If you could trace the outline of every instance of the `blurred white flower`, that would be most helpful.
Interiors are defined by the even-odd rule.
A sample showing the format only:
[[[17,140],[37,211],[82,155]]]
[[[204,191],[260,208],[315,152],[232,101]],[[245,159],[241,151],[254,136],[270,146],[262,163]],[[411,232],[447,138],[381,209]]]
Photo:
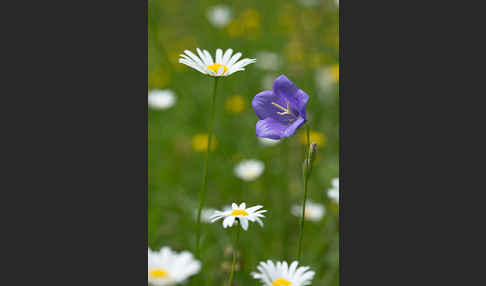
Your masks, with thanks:
[[[225,209],[222,211],[216,211],[211,218],[211,222],[214,222],[224,217],[223,224],[223,228],[232,227],[237,220],[241,225],[241,226],[245,231],[248,229],[249,221],[254,222],[258,222],[263,228],[263,221],[259,218],[264,218],[263,212],[264,213],[268,210],[260,210],[263,206],[259,205],[248,208],[246,208],[246,205],[243,201],[239,206],[235,203],[232,204],[231,209]]]
[[[243,160],[234,168],[234,172],[237,177],[243,180],[248,181],[252,181],[258,178],[263,172],[265,168],[264,164],[262,161],[251,159],[247,160]]]
[[[279,143],[282,140],[276,139],[265,138],[261,137],[257,137],[260,143],[265,146],[273,146]]]
[[[338,203],[339,201],[339,178],[334,178],[332,181],[332,188],[328,190],[328,197]]]
[[[201,211],[201,222],[206,223],[210,223],[210,218],[214,213],[217,210],[213,208],[203,208]],[[194,211],[194,217],[196,221],[197,219],[198,211],[196,208]]]
[[[278,75],[274,74],[267,74],[263,76],[262,79],[261,86],[262,84],[262,89],[267,90],[272,90],[273,88],[273,83],[275,79],[276,79]]]
[[[192,68],[206,75],[214,77],[226,77],[236,72],[245,70],[244,67],[255,62],[257,60],[246,58],[239,60],[243,54],[239,52],[233,55],[233,49],[228,49],[223,53],[222,49],[217,48],[214,62],[210,53],[206,50],[200,50],[198,47],[196,50],[199,56],[199,57],[189,50],[185,50],[183,54],[180,55],[179,62]]]
[[[271,70],[273,71],[278,70],[281,64],[281,60],[280,56],[276,53],[271,52],[267,51],[258,51],[256,55],[256,61],[257,59],[256,66],[259,68],[263,70]]]
[[[307,220],[313,221],[317,221],[321,220],[324,215],[326,211],[324,206],[320,204],[315,203],[309,200],[307,200],[306,205],[304,218]],[[291,209],[291,213],[295,216],[300,217],[302,214],[302,206],[300,205],[293,205]]]
[[[189,277],[198,273],[201,268],[201,263],[193,257],[193,256],[190,252],[186,251],[179,253],[173,251],[168,247],[163,247],[158,252],[148,249],[148,282],[155,286],[163,286],[174,285],[183,282]]]
[[[339,73],[338,69],[336,72],[336,66],[330,66],[326,67],[322,67],[317,69],[315,73],[315,79],[317,87],[320,92],[329,92],[334,85],[338,82]]]
[[[172,90],[166,89],[163,90],[159,89],[154,89],[149,92],[148,97],[148,103],[151,108],[156,109],[160,109],[162,110],[167,109],[171,107],[176,104],[177,99],[175,94]]]
[[[298,262],[296,261],[292,262],[289,266],[286,261],[279,261],[276,263],[270,260],[266,262],[260,262],[256,269],[260,272],[252,272],[251,274],[253,278],[260,280],[263,286],[303,286],[310,285],[313,278],[314,278],[315,272],[308,269],[311,267],[305,266],[298,267]]]
[[[218,28],[223,28],[229,24],[229,23],[232,19],[232,14],[231,10],[228,6],[224,5],[215,5],[217,6],[212,6],[207,9],[207,11],[206,15],[208,19],[211,24]]]

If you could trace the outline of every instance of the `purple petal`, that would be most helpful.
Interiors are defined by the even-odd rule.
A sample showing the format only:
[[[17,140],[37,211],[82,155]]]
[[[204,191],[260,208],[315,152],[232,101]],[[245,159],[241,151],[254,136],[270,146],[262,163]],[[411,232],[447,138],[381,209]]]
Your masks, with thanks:
[[[296,94],[296,96],[298,103],[297,108],[300,116],[302,116],[305,120],[306,118],[306,105],[308,101],[309,97],[309,95],[303,91],[304,90],[299,89]]]
[[[275,97],[275,96],[272,91],[266,90],[264,91],[259,93],[253,98],[252,102],[252,106],[257,116],[261,119],[265,119],[266,117],[270,117],[270,109],[269,107],[272,101]]]
[[[290,137],[301,125],[305,123],[305,119],[302,117],[300,117],[296,120],[289,126],[287,128],[284,132],[283,137]]]
[[[276,95],[280,97],[286,98],[290,102],[292,106],[298,107],[299,103],[297,99],[296,94],[298,90],[297,86],[284,75],[281,75],[274,81],[273,86],[273,90]]]
[[[252,106],[256,114],[260,119],[264,119],[268,117],[274,118],[274,119],[282,121],[285,123],[294,118],[289,115],[280,115],[277,113],[283,111],[271,103],[277,104],[285,108],[287,103],[286,103],[284,98],[278,96],[272,91],[267,90],[259,93],[253,98],[252,102]]]
[[[282,122],[270,117],[267,117],[267,118],[263,120],[259,120],[256,125],[256,136],[265,138],[274,139],[281,139],[284,135],[285,131],[288,127],[288,125]]]

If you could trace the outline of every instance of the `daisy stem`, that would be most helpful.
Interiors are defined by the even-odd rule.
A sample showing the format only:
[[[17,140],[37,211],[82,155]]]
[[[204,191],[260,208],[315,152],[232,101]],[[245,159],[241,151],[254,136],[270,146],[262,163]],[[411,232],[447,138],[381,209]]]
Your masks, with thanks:
[[[234,276],[234,272],[236,264],[237,252],[239,243],[239,239],[240,227],[238,224],[236,227],[237,228],[236,233],[235,242],[233,248],[233,259],[232,266],[229,278],[228,285],[229,286],[233,285],[232,284],[232,281]]]
[[[304,196],[302,204],[302,211],[300,225],[299,241],[298,250],[297,260],[299,261],[301,260],[302,250],[302,245],[304,229],[305,216],[305,212],[307,196],[307,192],[308,180],[310,176],[310,164],[311,160],[310,155],[310,147],[311,149],[310,142],[310,128],[309,124],[305,124],[306,128],[306,133],[307,141],[305,166],[304,167],[305,169],[303,173],[303,180]]]
[[[215,109],[215,105],[217,90],[218,77],[215,77],[214,86],[211,103],[210,111],[210,115],[207,146],[205,163],[204,167],[203,180],[201,190],[199,194],[199,204],[197,216],[196,242],[195,257],[199,258],[200,247],[201,225],[201,214],[207,188],[208,167],[211,150],[210,151],[211,145],[214,125]]]

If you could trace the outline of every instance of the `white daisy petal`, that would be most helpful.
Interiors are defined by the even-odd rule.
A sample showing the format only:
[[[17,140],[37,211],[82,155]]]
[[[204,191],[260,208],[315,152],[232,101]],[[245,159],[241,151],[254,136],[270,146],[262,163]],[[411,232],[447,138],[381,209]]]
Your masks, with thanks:
[[[228,62],[232,54],[233,50],[231,48],[226,50],[223,57],[222,62],[221,64],[226,65],[227,65]]]
[[[191,59],[202,67],[206,66],[204,64],[198,56],[197,56],[192,52],[188,50],[185,50],[184,53],[191,58]]]
[[[240,217],[239,220],[240,222],[242,227],[245,231],[249,229],[248,228],[249,223],[248,219],[244,217]]]
[[[297,261],[293,261],[290,266],[289,269],[289,276],[293,276],[294,275],[298,265],[298,262]]]
[[[222,49],[219,49],[219,47],[216,51],[215,63],[218,64],[222,64],[222,57],[223,53]]]
[[[235,216],[229,216],[225,218],[223,222],[223,226],[224,228],[231,227],[233,224],[235,220]]]
[[[199,56],[199,57],[203,63],[204,66],[206,67],[211,64],[208,60],[204,52],[198,48],[196,50]]]
[[[205,73],[205,71],[193,62],[186,59],[179,59],[179,62],[188,66],[201,72],[201,73]]]
[[[263,207],[264,206],[258,205],[256,206],[254,206],[247,209],[248,212],[254,212]]]
[[[240,70],[245,70],[242,68],[250,64],[255,62],[255,60],[254,59],[250,59],[246,58],[238,62],[231,66],[231,71],[232,73]]]
[[[214,63],[213,59],[211,55],[207,50],[203,50],[203,52],[205,55],[209,64],[210,65],[214,64]]]
[[[257,218],[259,217],[255,218],[255,220],[262,228],[264,225],[263,221],[259,218]]]
[[[230,58],[230,59],[227,65],[230,66],[231,66],[243,55],[241,54],[243,53],[239,52],[235,54]]]

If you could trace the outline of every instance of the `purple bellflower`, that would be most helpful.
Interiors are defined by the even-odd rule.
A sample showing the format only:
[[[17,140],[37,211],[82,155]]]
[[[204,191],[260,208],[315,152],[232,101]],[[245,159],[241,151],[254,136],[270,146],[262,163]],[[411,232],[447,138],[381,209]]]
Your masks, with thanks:
[[[309,97],[304,91],[300,89],[284,75],[280,75],[273,83],[273,90],[267,90],[259,93],[252,99],[252,106],[256,114],[260,119],[256,124],[256,136],[271,139],[281,139],[285,137],[290,137],[300,126],[306,122],[306,105]]]

